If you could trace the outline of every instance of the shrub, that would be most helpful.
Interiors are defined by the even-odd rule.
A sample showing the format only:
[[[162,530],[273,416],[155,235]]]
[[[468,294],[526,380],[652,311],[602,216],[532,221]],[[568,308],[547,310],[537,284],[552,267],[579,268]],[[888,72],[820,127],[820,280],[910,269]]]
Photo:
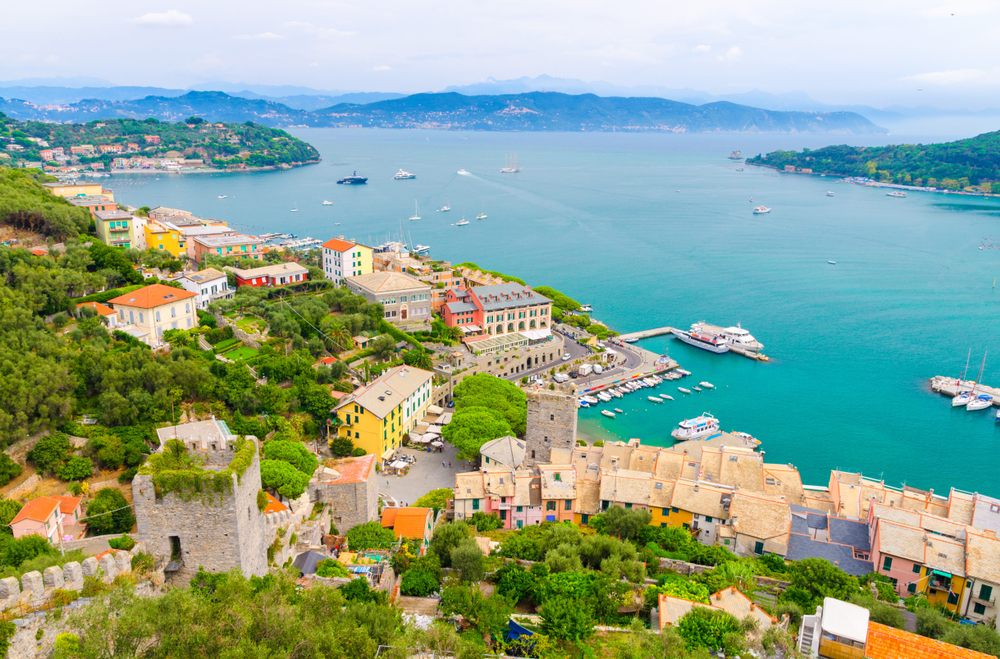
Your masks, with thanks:
[[[332,454],[337,457],[345,457],[351,455],[355,449],[354,445],[351,439],[344,437],[337,436],[332,438],[329,442],[329,446]],[[362,449],[362,455],[364,455],[364,451]]]
[[[96,495],[89,505],[86,512],[86,520],[91,530],[97,535],[124,533],[130,531],[135,522],[132,510],[121,491],[113,488],[102,488]]]
[[[54,433],[38,440],[34,447],[27,454],[27,459],[33,462],[40,471],[46,471],[55,472],[67,458],[70,448],[69,438],[64,433]]]
[[[477,530],[478,532],[482,533],[498,529],[503,527],[503,521],[494,513],[487,513],[480,511],[473,514],[469,521]]]
[[[354,457],[360,457],[366,455],[366,453],[365,449],[359,447],[352,450],[351,455]]]
[[[791,628],[796,628],[800,625],[803,615],[803,610],[796,604],[792,602],[780,602],[775,609],[775,617],[780,619],[785,614],[789,614],[789,624]]]
[[[272,440],[264,445],[264,457],[269,460],[281,460],[289,463],[299,471],[310,476],[315,472],[318,466],[318,459],[302,442],[289,440]]]
[[[476,582],[482,580],[485,570],[484,556],[476,541],[472,538],[465,538],[451,552],[450,557],[452,566],[458,573],[461,580],[465,582]]]
[[[932,608],[921,608],[916,611],[916,632],[923,636],[935,639],[941,639],[947,632],[951,623],[946,617],[938,611]]]
[[[720,610],[701,607],[696,607],[682,617],[677,626],[677,630],[689,650],[703,648],[714,651],[723,650],[727,656],[737,655],[742,649],[739,639],[733,636],[740,636],[740,623],[735,617],[728,613]]]
[[[396,543],[395,533],[390,529],[384,528],[377,520],[353,527],[347,534],[348,547],[352,551],[363,551],[369,549],[384,549]]]
[[[23,468],[5,453],[0,453],[0,487],[7,485],[10,481],[22,474]]]
[[[66,606],[80,597],[79,591],[78,591],[59,588],[52,591],[50,602],[54,606],[59,607]]]
[[[7,541],[0,552],[0,561],[6,566],[17,567],[26,562],[40,556],[55,555],[59,553],[44,537],[37,535],[29,535],[18,539]]]
[[[400,592],[404,596],[426,597],[439,589],[439,584],[434,575],[424,570],[416,569],[412,569],[404,573],[401,583]]]
[[[326,559],[321,561],[317,564],[316,575],[322,577],[330,578],[335,577],[350,577],[350,571],[338,561],[331,559]]]
[[[93,464],[91,459],[78,456],[69,456],[64,464],[58,470],[58,475],[62,480],[69,481],[80,481],[90,477],[93,473]]]
[[[339,587],[338,589],[346,600],[356,602],[372,602],[378,604],[386,604],[388,601],[388,595],[384,592],[371,589],[366,578],[357,578],[344,585]]]
[[[131,537],[123,533],[121,537],[109,539],[108,543],[111,548],[125,551],[129,551],[135,547],[136,543]]]
[[[414,502],[413,507],[424,507],[431,508],[436,512],[444,509],[447,505],[447,501],[453,497],[453,490],[450,488],[440,488],[429,491]]]
[[[155,557],[151,554],[145,552],[141,552],[133,555],[131,562],[131,566],[134,573],[141,574],[149,572],[155,567],[156,561]]]
[[[462,541],[471,536],[470,526],[460,523],[446,523],[438,526],[434,531],[430,544],[430,550],[438,556],[442,567],[450,567],[452,550],[456,548]]]

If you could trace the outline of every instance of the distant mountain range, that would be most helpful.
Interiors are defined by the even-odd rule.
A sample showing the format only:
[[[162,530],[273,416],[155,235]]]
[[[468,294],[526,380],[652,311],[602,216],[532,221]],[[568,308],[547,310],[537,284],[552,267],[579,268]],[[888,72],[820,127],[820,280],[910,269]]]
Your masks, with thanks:
[[[214,91],[210,92],[188,92],[178,96],[151,96],[128,100],[85,100],[63,105],[51,106],[20,100],[0,100],[0,111],[18,119],[66,122],[84,122],[104,118],[148,118],[177,122],[193,115],[214,121],[234,122],[251,121],[273,127],[308,126],[316,127],[353,126],[392,128],[426,128],[505,131],[617,131],[810,133],[868,134],[886,132],[867,119],[851,112],[824,113],[772,111],[724,102],[697,105],[657,98],[600,97],[592,94],[574,95],[550,92],[487,96],[465,96],[457,93],[421,94],[363,104],[343,103],[313,111],[296,109],[272,100],[244,98]]]

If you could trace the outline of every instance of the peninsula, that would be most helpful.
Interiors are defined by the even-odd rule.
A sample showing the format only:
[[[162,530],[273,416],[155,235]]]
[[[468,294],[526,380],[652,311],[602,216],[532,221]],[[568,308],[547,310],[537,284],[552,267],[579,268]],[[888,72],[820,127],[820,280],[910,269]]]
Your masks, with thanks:
[[[17,120],[0,113],[0,162],[17,165],[32,164],[51,172],[69,171],[73,169],[120,170],[163,169],[193,167],[243,170],[285,168],[319,162],[321,156],[313,146],[281,130],[253,123],[210,123],[199,117],[191,117],[176,123],[150,119],[103,119],[81,124]]]
[[[800,152],[781,150],[747,159],[747,164],[770,166],[785,171],[869,178],[879,182],[951,190],[965,190],[988,193],[1000,191],[1000,130],[965,139],[941,144],[893,145],[881,147],[854,147],[846,145],[830,146],[815,150],[804,149]]]

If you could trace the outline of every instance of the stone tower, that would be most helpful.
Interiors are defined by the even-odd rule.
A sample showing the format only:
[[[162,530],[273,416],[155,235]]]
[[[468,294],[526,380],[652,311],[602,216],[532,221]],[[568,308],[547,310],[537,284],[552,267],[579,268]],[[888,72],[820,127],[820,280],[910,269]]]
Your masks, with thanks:
[[[577,402],[575,396],[562,390],[548,390],[540,389],[527,392],[526,450],[523,466],[532,469],[536,464],[549,464],[551,448],[571,449],[575,445],[577,429]]]
[[[265,543],[265,516],[257,504],[257,494],[261,489],[260,467],[256,437],[245,437],[251,443],[239,452],[235,450],[235,436],[217,438],[185,441],[190,453],[200,456],[203,462],[200,472],[226,472],[234,458],[248,463],[241,476],[230,472],[231,487],[222,493],[214,492],[191,496],[181,496],[173,492],[156,493],[151,475],[138,474],[132,483],[135,512],[139,538],[154,556],[167,560],[174,580],[187,583],[202,565],[209,572],[226,572],[237,566],[246,576],[267,574],[267,547]]]

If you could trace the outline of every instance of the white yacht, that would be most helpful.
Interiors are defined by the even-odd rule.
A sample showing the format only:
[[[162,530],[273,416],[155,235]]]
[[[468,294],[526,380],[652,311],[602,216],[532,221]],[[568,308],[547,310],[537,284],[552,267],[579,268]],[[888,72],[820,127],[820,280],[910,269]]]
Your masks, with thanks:
[[[609,402],[612,400],[612,396],[604,392],[597,393],[597,397],[600,401],[605,402]]]
[[[753,351],[760,351],[765,347],[758,341],[747,330],[743,329],[739,323],[734,327],[721,328],[704,322],[692,324],[690,334],[710,337],[714,336],[730,347]]]
[[[412,250],[412,253],[417,254],[422,254],[428,252],[431,246],[417,244]]]
[[[676,429],[671,434],[675,439],[682,440],[696,439],[713,435],[719,432],[719,424],[717,419],[707,412],[696,418],[682,421]]]
[[[834,192],[832,191],[827,191],[826,196],[831,197],[835,196]]]
[[[218,199],[226,199],[227,197],[227,195],[220,195],[219,194]]]
[[[717,335],[699,332],[689,332],[677,329],[671,329],[671,333],[682,341],[690,345],[718,354],[722,354],[728,352],[730,348],[729,343]]]
[[[953,398],[952,403],[952,407],[967,406],[972,399],[972,394],[969,392],[961,392]]]
[[[326,200],[325,199],[322,203],[322,205],[326,206],[333,205],[333,202]]]
[[[771,212],[771,208],[763,206],[758,206],[753,209],[753,214],[766,214]]]
[[[698,384],[702,387],[709,389],[713,389],[716,387],[711,383],[706,381],[702,381]]]
[[[588,403],[589,404],[596,404],[599,402],[598,399],[592,396],[583,396],[579,399],[581,400]]]
[[[993,406],[993,397],[986,394],[981,394],[970,401],[966,407],[967,411],[977,411]]]
[[[896,198],[903,198],[907,196],[905,192],[899,191],[892,191],[887,193],[887,197],[888,196]]]
[[[414,174],[405,171],[401,169],[393,176],[393,180],[415,179],[416,178]]]
[[[615,418],[615,413],[607,410],[603,410],[602,409],[601,414],[609,418]]]
[[[469,224],[469,222],[463,217],[460,221],[455,224],[455,226],[464,226]]]
[[[663,401],[662,399],[656,396],[649,396],[647,397],[650,402],[658,403],[662,403]]]
[[[447,212],[451,210],[451,208],[449,204],[450,202],[445,204],[442,208],[438,209],[437,213],[438,212]]]
[[[415,200],[415,211],[414,216],[409,217],[409,220],[412,221],[420,220],[419,212],[417,203]]]

